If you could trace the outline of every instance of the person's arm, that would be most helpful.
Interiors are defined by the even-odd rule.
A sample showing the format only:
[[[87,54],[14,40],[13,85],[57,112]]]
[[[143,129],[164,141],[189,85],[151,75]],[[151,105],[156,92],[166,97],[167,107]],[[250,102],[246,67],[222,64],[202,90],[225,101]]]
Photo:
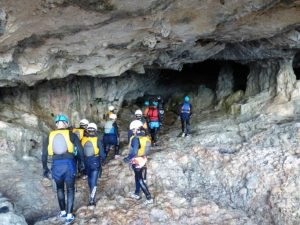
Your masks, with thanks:
[[[77,155],[79,158],[81,163],[80,168],[81,171],[84,170],[84,159],[83,148],[77,135],[71,132],[70,133],[70,139],[72,143],[76,146],[77,150]]]
[[[49,136],[43,140],[42,153],[42,161],[43,171],[43,175],[44,177],[48,177],[49,175],[49,170],[47,165],[48,157],[48,148]]]
[[[192,116],[192,111],[193,113],[192,109],[192,105],[190,103],[190,116]]]
[[[97,146],[99,149],[99,156],[101,160],[102,158],[102,162],[104,162],[106,158],[106,155],[104,151],[103,145],[101,140],[102,139],[98,137],[97,142]]]
[[[140,149],[140,144],[139,139],[138,137],[134,137],[131,142],[129,157],[129,159],[135,158],[134,157],[137,155],[138,151],[139,147]]]

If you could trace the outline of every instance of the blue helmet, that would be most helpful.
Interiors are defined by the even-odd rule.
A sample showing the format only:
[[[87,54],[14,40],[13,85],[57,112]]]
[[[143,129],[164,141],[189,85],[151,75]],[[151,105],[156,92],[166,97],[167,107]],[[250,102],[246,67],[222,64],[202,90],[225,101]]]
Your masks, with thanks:
[[[145,106],[149,106],[149,101],[145,101],[144,104]]]
[[[190,99],[189,96],[185,96],[184,99],[185,102],[189,102]]]
[[[153,106],[158,106],[158,102],[156,101],[154,101],[152,102]]]
[[[57,116],[56,114],[55,121],[56,123],[60,121],[62,121],[68,123],[69,123],[69,121],[68,117],[62,114],[58,114]]]

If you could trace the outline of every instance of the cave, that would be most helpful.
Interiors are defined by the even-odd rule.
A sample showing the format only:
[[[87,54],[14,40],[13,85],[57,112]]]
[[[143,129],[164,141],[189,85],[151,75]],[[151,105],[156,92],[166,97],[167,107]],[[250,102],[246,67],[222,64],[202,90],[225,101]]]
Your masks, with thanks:
[[[81,176],[76,177],[75,199],[72,213],[75,217],[74,224],[118,224],[193,225],[204,224],[225,225],[289,225],[300,224],[299,164],[300,124],[300,56],[299,1],[244,0],[238,1],[191,1],[187,4],[184,0],[161,1],[95,0],[27,0],[21,1],[1,0],[0,5],[0,225],[16,224],[21,225],[59,225],[67,221],[59,220],[56,215],[61,211],[57,199],[56,186],[42,168],[42,148],[48,154],[50,132],[57,129],[56,115],[64,114],[69,121],[64,120],[64,130],[79,127],[82,119],[88,120],[91,129],[97,127],[97,140],[102,140],[110,114],[109,109],[113,106],[119,133],[117,140],[120,147],[120,155],[109,157],[108,161],[102,160],[102,173],[98,180],[95,202],[90,204],[91,192],[88,181]],[[127,163],[129,155],[134,156],[128,136],[131,122],[136,119],[135,111],[148,109],[144,106],[145,100],[155,100],[159,95],[164,99],[164,121],[153,121],[158,131],[157,141],[142,141],[143,146],[148,145],[150,153],[142,159],[147,169],[147,175],[138,180],[147,184],[151,197],[138,192],[132,165]],[[72,146],[69,142],[68,155],[73,163]],[[183,113],[187,113],[190,122],[188,135],[188,122],[183,120]],[[68,131],[64,131],[66,141],[69,132],[72,140],[78,140]],[[186,123],[186,130],[182,129],[182,121]],[[91,157],[97,157],[96,146],[94,141],[95,154]],[[148,123],[150,116],[145,116]]]
[[[294,73],[296,76],[297,80],[300,80],[300,67],[299,63],[300,59],[300,52],[297,52],[294,57],[293,62],[293,69]]]

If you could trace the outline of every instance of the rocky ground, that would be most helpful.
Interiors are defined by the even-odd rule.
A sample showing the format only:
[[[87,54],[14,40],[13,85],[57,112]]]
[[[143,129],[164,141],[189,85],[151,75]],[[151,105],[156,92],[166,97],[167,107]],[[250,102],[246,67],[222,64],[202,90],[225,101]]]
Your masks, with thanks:
[[[102,178],[99,182],[100,187],[96,207],[81,206],[75,210],[77,216],[75,224],[216,224],[246,225],[262,224],[298,224],[300,220],[299,215],[298,171],[299,163],[298,137],[299,123],[293,118],[278,119],[269,115],[262,114],[250,119],[240,118],[219,117],[210,112],[210,115],[195,116],[192,121],[193,125],[191,137],[178,137],[179,131],[179,120],[169,127],[162,130],[158,147],[153,147],[148,166],[148,174],[147,183],[155,200],[153,205],[143,206],[143,200],[138,201],[130,199],[129,192],[134,190],[133,172],[120,160],[113,160],[104,166]],[[63,223],[54,217],[44,221],[37,222],[35,225],[49,224],[54,225]],[[83,191],[84,181],[80,180],[78,187],[79,191]],[[125,149],[122,155],[126,155]],[[199,123],[194,122],[203,120]]]

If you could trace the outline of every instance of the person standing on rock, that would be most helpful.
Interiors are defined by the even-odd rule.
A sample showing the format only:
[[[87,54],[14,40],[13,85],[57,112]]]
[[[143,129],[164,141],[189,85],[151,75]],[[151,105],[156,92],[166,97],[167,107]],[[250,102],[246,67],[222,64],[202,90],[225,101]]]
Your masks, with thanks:
[[[111,146],[114,146],[115,152],[115,158],[119,157],[119,137],[118,126],[116,122],[117,116],[116,114],[110,114],[109,116],[109,120],[105,123],[104,128],[103,142],[105,154],[108,155]]]
[[[182,133],[182,137],[184,137],[189,136],[190,128],[190,119],[192,115],[192,106],[190,102],[190,98],[187,96],[185,96],[184,99],[184,101],[180,106],[178,111],[181,122]]]
[[[159,112],[157,106],[158,106],[158,102],[157,101],[153,101],[152,104],[152,106],[150,107],[147,115],[149,123],[148,122],[152,141],[152,145],[155,146],[157,145],[157,136],[160,126],[160,117]]]
[[[143,173],[146,170],[147,156],[149,152],[151,144],[150,138],[145,135],[141,130],[144,124],[139,120],[135,120],[130,123],[130,129],[133,133],[133,137],[131,137],[129,145],[130,150],[129,151],[129,155],[122,160],[126,163],[130,163],[134,172],[135,176],[135,191],[130,197],[137,200],[141,199],[140,192],[141,188],[146,197],[145,205],[153,203],[153,199],[150,193],[146,183],[144,182]]]
[[[81,141],[85,134],[85,131],[89,123],[90,122],[86,119],[81,119],[79,123],[79,127],[77,128],[73,128],[72,132],[76,134],[78,137],[80,141]],[[80,167],[80,163],[79,158],[76,153],[75,155],[75,159],[77,171],[79,172]],[[82,179],[86,179],[87,175],[86,177],[86,171],[83,171],[81,175],[82,175]],[[74,152],[77,153],[77,151]]]
[[[87,130],[87,135],[83,137],[81,141],[84,151],[85,163],[87,171],[88,179],[88,183],[90,190],[89,205],[96,205],[96,195],[97,183],[98,177],[101,178],[102,169],[101,165],[101,161],[104,162],[106,157],[102,144],[101,139],[98,135],[97,130],[97,125],[94,123],[89,123],[86,130]]]
[[[77,153],[81,163],[80,167],[80,171],[84,170],[83,156],[83,149],[79,140],[76,134],[72,133],[68,128],[69,122],[68,118],[64,115],[60,114],[55,117],[56,130],[51,131],[48,136],[44,141],[43,146],[42,153],[43,177],[49,177],[49,170],[47,164],[48,156],[52,157],[52,164],[51,173],[56,185],[58,202],[61,210],[58,217],[65,220],[65,224],[69,224],[73,222],[76,217],[72,214],[75,194],[75,183],[76,169],[74,157],[74,148],[77,147]],[[67,195],[67,205],[65,199],[65,191],[64,187],[66,183]]]

